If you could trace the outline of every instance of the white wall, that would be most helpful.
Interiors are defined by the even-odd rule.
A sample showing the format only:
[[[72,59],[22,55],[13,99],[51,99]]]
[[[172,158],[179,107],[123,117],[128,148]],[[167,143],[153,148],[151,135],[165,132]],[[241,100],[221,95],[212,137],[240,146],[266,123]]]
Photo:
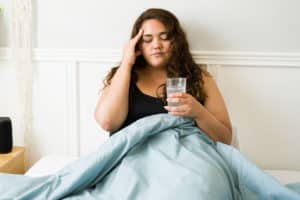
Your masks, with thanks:
[[[16,134],[12,135],[15,137],[13,139],[15,144],[23,145],[24,144],[24,140],[23,135],[19,134],[20,130],[20,126],[16,125],[20,123],[21,116],[22,117],[18,111],[19,109],[20,111],[20,105],[18,93],[18,86],[15,68],[13,66],[11,63],[9,63],[7,59],[2,59],[5,57],[4,52],[3,52],[0,47],[0,92],[1,90],[0,99],[0,116],[10,116],[14,125],[13,130]]]
[[[118,49],[123,46],[124,42],[128,39],[132,25],[135,19],[145,8],[154,7],[160,7],[169,9],[175,13],[181,21],[187,32],[191,43],[191,49],[196,50],[241,51],[284,52],[300,52],[299,42],[300,28],[299,13],[300,1],[296,0],[248,0],[244,1],[232,0],[190,0],[184,1],[176,0],[170,1],[151,0],[153,1],[138,0],[120,1],[114,0],[108,1],[86,0],[79,0],[75,1],[69,0],[60,0],[42,1],[38,1],[37,18],[37,30],[38,34],[37,41],[37,46],[41,48],[87,48]]]
[[[10,29],[9,25],[10,15],[10,8],[9,1],[5,0],[0,0],[0,7],[2,8],[0,12],[0,47],[7,46],[9,45],[9,35]]]
[[[212,67],[217,76],[218,82],[227,103],[233,123],[238,129],[242,152],[261,167],[272,168],[300,169],[300,159],[297,153],[300,149],[298,145],[300,128],[297,117],[300,112],[298,105],[300,95],[294,91],[299,91],[300,78],[300,24],[299,20],[300,14],[295,10],[300,6],[300,2],[295,0],[235,1],[198,1],[194,0],[184,1],[91,1],[51,0],[53,1],[36,1],[35,12],[35,63],[36,71],[34,83],[34,129],[30,136],[29,153],[31,163],[48,153],[75,154],[84,154],[93,150],[108,138],[99,128],[93,119],[93,112],[102,80],[108,69],[119,61],[121,49],[128,38],[134,19],[147,7],[161,7],[170,9],[177,15],[185,28],[196,60],[200,63],[221,64]],[[14,68],[9,62],[6,49],[0,49],[0,91],[6,91],[1,93],[0,108],[0,115],[9,115],[15,119],[15,144],[24,144],[23,136],[18,130],[18,117],[17,86]],[[8,35],[9,29],[0,29],[0,34],[7,36],[0,38],[0,46],[9,46]],[[8,25],[9,17],[0,17],[1,20]]]
[[[300,98],[299,90],[300,92],[300,67],[293,68],[276,66],[237,66],[227,65],[221,67],[219,74],[219,84],[226,100],[233,124],[237,127],[241,150],[248,158],[252,160],[260,166],[265,168],[282,169],[295,169],[300,170],[299,144],[300,134],[300,127],[299,120],[300,110],[299,106]]]

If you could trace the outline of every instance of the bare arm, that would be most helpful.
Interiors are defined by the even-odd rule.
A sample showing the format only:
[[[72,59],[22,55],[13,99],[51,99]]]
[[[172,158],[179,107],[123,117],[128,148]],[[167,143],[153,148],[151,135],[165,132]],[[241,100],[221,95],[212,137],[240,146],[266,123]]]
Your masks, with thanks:
[[[200,104],[192,95],[185,93],[175,93],[170,96],[167,100],[171,102],[178,102],[182,105],[176,107],[168,106],[164,107],[170,112],[168,113],[179,116],[184,116],[194,118],[198,127],[202,129],[211,139],[215,141],[219,141],[230,145],[232,136],[231,129],[231,125],[228,113],[222,96],[215,82],[211,76],[204,74],[204,86],[208,96],[205,102],[205,105]]]
[[[121,65],[115,74],[111,81],[111,84],[106,87],[103,91],[101,96],[98,101],[95,112],[95,119],[104,130],[111,132],[116,130],[121,127],[125,120],[127,116],[128,108],[128,103],[129,87],[131,75],[130,70],[128,70],[129,66],[123,66]]]
[[[103,91],[101,96],[98,101],[95,112],[95,119],[104,130],[111,132],[116,130],[120,128],[124,122],[127,116],[128,110],[128,104],[129,88],[131,77],[131,70],[136,58],[141,52],[135,52],[135,47],[142,34],[141,30],[133,39],[131,39],[125,47],[124,50],[122,62],[120,66],[114,75],[111,81],[110,85],[106,86]]]
[[[198,126],[206,132],[210,138],[211,138],[215,141],[220,141],[227,144],[230,144],[232,135],[231,124],[225,103],[221,94],[214,80],[211,76],[204,75],[204,80],[205,84],[204,86],[207,92],[208,97],[207,98],[204,107],[200,106],[198,115],[195,119]]]

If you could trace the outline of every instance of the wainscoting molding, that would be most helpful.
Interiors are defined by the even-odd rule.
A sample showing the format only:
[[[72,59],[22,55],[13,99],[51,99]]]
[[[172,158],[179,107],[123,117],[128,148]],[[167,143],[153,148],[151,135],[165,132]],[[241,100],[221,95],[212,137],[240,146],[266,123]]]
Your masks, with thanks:
[[[79,151],[80,143],[80,115],[79,111],[80,107],[79,100],[79,66],[78,62],[74,61],[76,62],[71,62],[67,64],[65,69],[66,71],[66,127],[66,132],[65,139],[66,143],[65,150],[65,154],[75,156],[79,156],[80,154],[80,149]]]
[[[80,116],[79,109],[80,111],[79,92],[79,68],[81,63],[88,63],[93,62],[98,63],[109,63],[112,67],[121,61],[122,52],[117,50],[67,49],[34,49],[33,58],[34,62],[61,62],[66,63],[65,67],[66,73],[66,108],[66,121],[65,128],[66,126],[65,145],[65,154],[75,156],[81,155],[80,148]],[[209,51],[192,51],[192,54],[196,62],[200,64],[207,64],[208,68],[218,83],[218,75],[222,67],[231,66],[237,66],[241,67],[245,66],[258,67],[277,67],[300,68],[300,53],[278,53],[264,52],[266,53],[258,52],[231,52]],[[0,48],[0,62],[6,62],[11,60],[11,48]]]
[[[225,51],[192,51],[192,55],[197,63],[206,64],[230,65],[249,66],[269,66],[274,67],[278,66],[291,67],[300,67],[300,52],[293,53],[277,52],[276,53],[270,52],[245,52],[231,51],[233,52]],[[82,62],[99,62],[118,63],[121,58],[122,52],[118,50],[113,50],[71,49],[39,49],[35,49],[33,54],[34,58],[33,59],[37,61],[66,61],[75,62],[73,61]],[[0,60],[9,60],[11,57],[10,48],[0,48]]]

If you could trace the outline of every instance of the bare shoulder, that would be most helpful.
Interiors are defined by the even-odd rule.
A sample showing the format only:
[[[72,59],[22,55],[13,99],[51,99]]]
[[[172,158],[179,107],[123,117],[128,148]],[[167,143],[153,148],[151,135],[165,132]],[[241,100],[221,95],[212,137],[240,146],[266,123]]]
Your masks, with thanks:
[[[208,96],[208,99],[211,96],[217,95],[221,95],[217,85],[213,76],[210,72],[207,71],[207,65],[201,64],[199,65],[198,65],[201,69],[201,77],[203,81],[204,85],[204,89],[206,92]],[[217,94],[212,94],[212,93],[216,93]]]
[[[203,71],[202,69],[202,77],[204,84],[204,86],[207,90],[207,87],[211,87],[212,86],[216,87],[216,84],[214,78],[208,71],[204,69]]]
[[[207,71],[206,70],[202,70],[202,76],[204,83],[204,88],[206,92],[207,96],[207,98],[204,105],[208,110],[211,114],[212,114],[221,122],[227,127],[231,130],[231,125],[228,112],[222,95],[215,81],[213,76]]]
[[[214,79],[213,75],[212,75],[206,70],[202,70],[202,77],[204,84],[204,88],[206,92],[208,101],[205,102],[211,102],[211,100],[215,101],[217,96],[217,99],[222,99],[222,96],[220,91],[215,80]]]

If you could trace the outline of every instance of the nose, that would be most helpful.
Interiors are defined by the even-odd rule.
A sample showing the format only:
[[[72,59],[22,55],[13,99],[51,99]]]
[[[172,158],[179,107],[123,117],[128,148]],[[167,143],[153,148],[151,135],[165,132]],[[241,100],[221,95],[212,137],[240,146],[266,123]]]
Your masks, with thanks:
[[[152,43],[154,49],[161,49],[162,48],[162,44],[160,38],[156,37],[154,37]]]

